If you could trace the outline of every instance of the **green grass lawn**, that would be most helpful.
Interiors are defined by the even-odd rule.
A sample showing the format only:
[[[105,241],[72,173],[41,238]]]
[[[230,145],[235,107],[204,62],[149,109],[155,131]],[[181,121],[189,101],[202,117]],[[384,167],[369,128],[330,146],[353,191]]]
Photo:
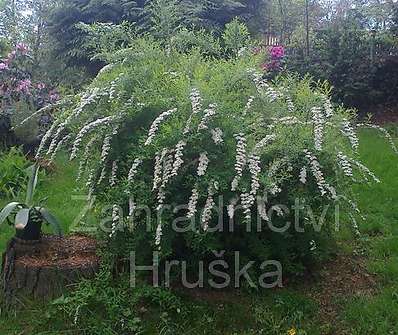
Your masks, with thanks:
[[[86,197],[85,192],[78,189],[76,182],[76,165],[70,162],[65,155],[59,155],[57,162],[56,169],[50,173],[45,173],[43,178],[41,178],[34,196],[35,201],[46,199],[42,205],[47,208],[56,216],[60,223],[64,233],[68,233],[76,224],[76,220],[81,214],[87,203],[84,199]],[[4,250],[7,242],[14,233],[13,229],[6,225],[1,226],[0,243],[0,249]],[[0,206],[1,208],[10,201],[25,201],[25,195],[22,191],[15,199],[5,199],[0,197]],[[94,219],[89,214],[86,220],[91,224]],[[44,232],[51,233],[51,228],[44,226]]]
[[[290,329],[292,335],[383,335],[398,334],[398,157],[387,144],[375,131],[370,130],[361,132],[361,152],[363,162],[377,174],[383,183],[371,186],[362,185],[355,188],[358,198],[358,202],[367,220],[360,224],[361,237],[355,239],[345,233],[341,236],[342,252],[362,257],[369,272],[376,274],[377,282],[373,295],[349,296],[339,297],[337,314],[333,320],[324,320],[319,313],[319,303],[307,293],[317,291],[318,285],[311,287],[298,284],[293,287],[275,291],[235,294],[212,301],[183,297],[183,313],[172,316],[160,311],[153,320],[148,320],[144,334],[244,334],[248,335],[261,334],[269,335],[287,334]],[[72,191],[75,187],[74,167],[61,159],[58,171],[48,177],[40,184],[38,196],[46,194],[49,198],[47,205],[61,219],[65,232],[84,206],[83,202],[75,202],[71,200]],[[0,319],[0,334],[8,335],[71,334],[89,334],[82,330],[69,331],[66,325],[49,318],[48,307],[32,303],[28,303],[24,310],[20,311],[14,316],[5,316]],[[3,229],[0,238],[0,245],[3,249],[6,241],[12,234],[12,230]],[[5,203],[6,199],[0,199],[0,205]]]

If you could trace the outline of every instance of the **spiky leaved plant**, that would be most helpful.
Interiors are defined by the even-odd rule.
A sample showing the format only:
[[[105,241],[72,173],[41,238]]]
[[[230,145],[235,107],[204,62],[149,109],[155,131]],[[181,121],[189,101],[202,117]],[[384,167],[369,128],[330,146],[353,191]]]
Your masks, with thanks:
[[[10,224],[15,226],[16,232],[16,237],[24,240],[33,241],[40,240],[42,233],[42,224],[45,223],[52,226],[56,234],[62,236],[60,225],[57,219],[45,208],[34,203],[33,199],[38,179],[39,166],[36,164],[29,168],[30,175],[27,190],[25,203],[19,202],[12,202],[6,205],[0,213],[0,224],[7,222]]]

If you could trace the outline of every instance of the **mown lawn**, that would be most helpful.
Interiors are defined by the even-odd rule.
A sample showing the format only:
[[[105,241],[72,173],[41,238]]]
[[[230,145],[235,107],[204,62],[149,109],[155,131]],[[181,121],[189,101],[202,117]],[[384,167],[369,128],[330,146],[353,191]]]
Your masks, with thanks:
[[[321,309],[317,300],[310,297],[318,288],[317,284],[312,287],[296,285],[292,288],[268,292],[222,294],[214,299],[201,299],[183,298],[183,312],[173,316],[160,309],[153,319],[148,319],[145,334],[256,334],[276,335],[281,334],[302,335],[344,335],[391,335],[398,334],[398,156],[390,148],[384,139],[372,130],[361,132],[361,151],[363,162],[377,174],[383,183],[371,186],[357,186],[355,190],[366,221],[360,223],[361,237],[355,238],[344,233],[341,237],[342,253],[349,253],[364,260],[365,265],[370,274],[374,274],[377,282],[371,295],[346,296],[338,298],[336,314],[332,319],[324,318],[320,314]],[[65,159],[58,163],[59,169],[40,184],[38,195],[48,196],[48,206],[61,219],[65,232],[84,206],[84,202],[72,201],[71,196],[75,187],[75,177],[72,166]],[[48,322],[50,316],[46,306],[31,303],[27,303],[26,308],[12,316],[3,316],[0,320],[0,334],[8,335],[71,334],[87,334],[84,330],[70,331],[67,325],[53,320]],[[3,228],[0,237],[0,247],[4,249],[6,241],[12,234],[12,230]],[[6,199],[0,199],[0,204],[4,203]]]

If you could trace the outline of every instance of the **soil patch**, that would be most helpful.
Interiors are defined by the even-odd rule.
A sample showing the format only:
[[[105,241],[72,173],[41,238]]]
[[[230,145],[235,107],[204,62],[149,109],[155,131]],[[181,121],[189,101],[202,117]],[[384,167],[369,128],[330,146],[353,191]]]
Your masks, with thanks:
[[[335,325],[338,323],[338,318],[345,300],[349,298],[364,296],[373,296],[377,291],[377,279],[375,275],[370,273],[366,267],[366,258],[364,257],[349,255],[338,255],[335,259],[323,264],[317,272],[317,275],[305,283],[304,288],[306,294],[317,302],[319,306],[319,319],[326,324]],[[345,334],[343,330],[335,330],[335,332],[329,334],[337,334],[341,335]]]

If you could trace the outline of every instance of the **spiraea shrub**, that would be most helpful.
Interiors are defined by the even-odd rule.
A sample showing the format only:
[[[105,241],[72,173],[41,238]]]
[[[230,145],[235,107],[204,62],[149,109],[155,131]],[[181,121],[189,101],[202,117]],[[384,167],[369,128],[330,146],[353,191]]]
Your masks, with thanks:
[[[362,162],[358,153],[359,142],[354,112],[331,104],[328,95],[331,89],[325,84],[316,84],[309,79],[299,80],[292,76],[267,82],[260,71],[261,60],[250,54],[231,60],[209,60],[194,52],[188,55],[164,49],[155,43],[142,39],[135,41],[132,47],[118,51],[111,56],[106,67],[83,93],[69,99],[59,117],[44,137],[36,156],[53,156],[62,148],[69,150],[71,159],[80,160],[78,178],[89,193],[108,209],[109,222],[101,226],[115,253],[126,255],[134,249],[143,263],[151,264],[152,251],[159,251],[163,259],[187,260],[195,272],[195,264],[201,260],[208,261],[221,254],[224,260],[233,260],[235,250],[239,251],[241,259],[249,261],[278,260],[286,273],[298,273],[315,260],[323,257],[333,244],[333,232],[343,225],[359,230],[361,217],[351,190],[352,183],[380,181]]]

